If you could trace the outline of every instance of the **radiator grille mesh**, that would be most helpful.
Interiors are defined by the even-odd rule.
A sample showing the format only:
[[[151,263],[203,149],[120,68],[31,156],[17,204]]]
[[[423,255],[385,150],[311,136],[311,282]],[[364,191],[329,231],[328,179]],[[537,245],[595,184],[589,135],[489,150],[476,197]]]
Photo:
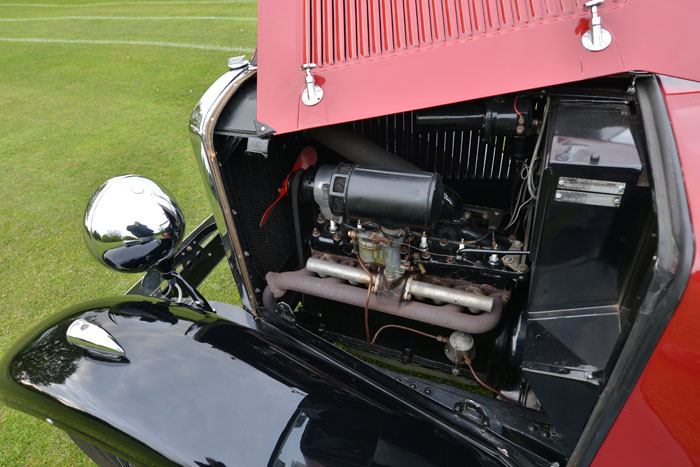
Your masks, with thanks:
[[[285,163],[273,163],[261,157],[246,156],[237,151],[221,166],[221,176],[242,228],[238,228],[238,234],[243,235],[256,273],[260,279],[269,271],[278,271],[295,249],[293,225],[290,200],[287,196],[279,202],[263,229],[258,225],[263,214],[276,198],[278,194],[277,190],[289,171],[293,162]]]
[[[505,180],[511,178],[516,171],[516,164],[506,151],[506,137],[500,136],[491,137],[487,140],[482,130],[417,131],[414,127],[413,112],[402,113],[359,121],[352,124],[354,131],[424,170],[436,172],[446,179],[463,180]]]

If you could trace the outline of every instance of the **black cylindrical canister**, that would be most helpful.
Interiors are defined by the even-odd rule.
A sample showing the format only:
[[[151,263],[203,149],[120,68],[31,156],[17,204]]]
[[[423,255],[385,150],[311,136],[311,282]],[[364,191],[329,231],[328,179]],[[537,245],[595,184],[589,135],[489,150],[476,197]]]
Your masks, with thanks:
[[[322,189],[327,186],[327,196],[314,196],[317,202],[327,200],[331,212],[336,215],[354,219],[368,220],[387,227],[408,227],[428,230],[432,228],[440,217],[443,201],[444,186],[439,175],[432,172],[399,170],[346,164],[339,164],[331,174],[329,170],[319,170],[317,177],[322,176],[328,180],[315,180],[314,186]]]

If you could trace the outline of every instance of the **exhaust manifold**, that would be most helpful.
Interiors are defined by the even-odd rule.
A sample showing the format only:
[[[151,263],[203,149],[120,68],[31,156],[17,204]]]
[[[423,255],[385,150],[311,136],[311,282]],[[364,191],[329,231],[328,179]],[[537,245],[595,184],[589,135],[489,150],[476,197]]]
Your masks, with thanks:
[[[500,291],[487,296],[410,279],[392,289],[385,290],[377,288],[379,277],[375,275],[372,281],[374,285],[370,295],[368,308],[377,311],[455,330],[476,334],[488,332],[497,325],[501,317],[503,304],[501,298],[507,296],[507,292]],[[268,284],[263,297],[266,308],[274,307],[275,299],[279,299],[288,291],[294,291],[360,307],[364,307],[368,291],[362,287],[341,282],[346,281],[369,286],[370,277],[364,270],[344,264],[333,263],[317,257],[310,257],[305,268],[297,271],[277,273],[271,272],[265,276]],[[446,303],[443,305],[434,305],[410,300],[411,297],[419,297]],[[484,312],[477,315],[465,313],[464,307]],[[316,274],[327,277],[317,277]]]

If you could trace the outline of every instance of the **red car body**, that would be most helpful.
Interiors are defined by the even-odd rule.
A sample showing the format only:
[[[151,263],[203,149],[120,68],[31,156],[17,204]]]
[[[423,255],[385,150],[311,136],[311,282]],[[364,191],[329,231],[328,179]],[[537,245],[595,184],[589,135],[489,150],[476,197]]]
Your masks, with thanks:
[[[581,38],[588,29],[590,13],[582,0],[423,0],[416,2],[394,0],[277,2],[261,0],[259,6],[259,32],[258,119],[280,134],[314,127],[632,71],[652,72],[659,75],[680,158],[692,222],[695,226],[700,218],[700,185],[692,181],[700,177],[700,61],[692,53],[700,48],[700,34],[696,22],[700,14],[700,3],[693,1],[609,0],[598,9],[605,28],[612,33],[612,45],[602,52],[589,52],[582,47]],[[700,383],[700,242],[696,235],[692,272],[686,291],[644,371],[594,459],[596,466],[624,463],[644,465],[686,465],[700,463],[700,402],[695,392]],[[299,98],[304,82],[299,66],[310,61],[319,65],[313,74],[324,91],[324,99],[316,106],[303,106]],[[309,17],[309,7],[313,4],[320,14]]]
[[[693,1],[659,2],[648,0],[609,0],[599,7],[604,27],[611,32],[613,39],[610,47],[600,52],[586,51],[581,44],[581,38],[588,28],[590,14],[582,0],[426,0],[411,2],[394,0],[352,1],[314,1],[327,7],[309,25],[305,8],[313,2],[280,2],[262,0],[259,5],[259,83],[258,120],[267,123],[279,134],[297,130],[581,80],[635,70],[700,81],[700,61],[682,58],[680,51],[697,49],[700,41],[695,22],[700,12],[700,5]],[[297,97],[303,86],[303,74],[297,68],[308,61],[319,65],[314,73],[326,96],[317,106],[303,106]],[[345,41],[359,44],[354,53],[339,52]],[[331,29],[345,34],[328,34]],[[331,23],[334,27],[323,27],[322,23]]]

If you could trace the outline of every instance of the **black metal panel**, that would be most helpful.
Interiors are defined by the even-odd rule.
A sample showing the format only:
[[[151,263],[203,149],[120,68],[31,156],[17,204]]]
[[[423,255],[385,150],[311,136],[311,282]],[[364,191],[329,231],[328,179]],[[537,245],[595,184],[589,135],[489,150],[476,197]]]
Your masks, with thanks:
[[[554,106],[550,147],[544,162],[535,223],[541,230],[534,232],[535,258],[531,286],[530,311],[610,305],[616,303],[625,284],[650,207],[648,187],[638,186],[642,164],[635,141],[636,137],[629,108],[620,104],[587,104],[562,102]],[[596,181],[617,182],[625,188],[611,195],[595,187],[585,194],[595,196],[599,194],[612,200],[618,195],[621,199],[618,207],[558,201],[557,196],[563,192],[585,193],[575,190],[561,189],[562,177]],[[582,121],[581,115],[592,116]]]
[[[651,219],[650,193],[639,148],[642,148],[629,106],[619,103],[567,101],[563,99],[552,101],[548,146],[544,158],[534,224],[539,229],[533,232],[533,261],[528,308],[526,337],[523,344],[523,370],[566,449],[572,449],[595,403],[605,380],[611,357],[618,346],[625,323],[620,304],[639,255],[641,240],[648,232]]]
[[[349,376],[345,370],[327,358],[298,347],[299,343],[270,327],[266,332],[231,322],[225,318],[151,298],[129,296],[105,299],[77,306],[48,318],[13,347],[0,362],[0,397],[3,402],[41,418],[50,417],[56,426],[131,461],[146,465],[276,465],[276,459],[287,454],[308,465],[492,465],[496,463],[484,451],[422,419],[418,413],[369,381]],[[65,340],[66,328],[79,317],[106,329],[126,351],[126,358],[118,362],[101,361]],[[511,457],[522,459],[508,444]],[[302,413],[306,423],[297,424]],[[402,390],[408,389],[393,381]]]
[[[216,133],[234,136],[241,136],[256,135],[258,132],[255,125],[257,96],[257,80],[253,79],[247,81],[233,96],[226,105],[220,115],[217,121],[215,131]]]
[[[173,257],[173,266],[191,286],[198,287],[225,256],[222,239],[218,233],[213,215],[206,219],[192,232],[185,238]],[[147,295],[142,285],[143,277],[126,292],[130,295]]]
[[[553,424],[553,430],[558,444],[564,447],[568,454],[577,440],[599,395],[599,386],[585,381],[574,379],[569,379],[563,376],[555,377],[548,373],[548,368],[541,372],[535,369],[523,368],[523,372],[532,388],[542,403]]]

